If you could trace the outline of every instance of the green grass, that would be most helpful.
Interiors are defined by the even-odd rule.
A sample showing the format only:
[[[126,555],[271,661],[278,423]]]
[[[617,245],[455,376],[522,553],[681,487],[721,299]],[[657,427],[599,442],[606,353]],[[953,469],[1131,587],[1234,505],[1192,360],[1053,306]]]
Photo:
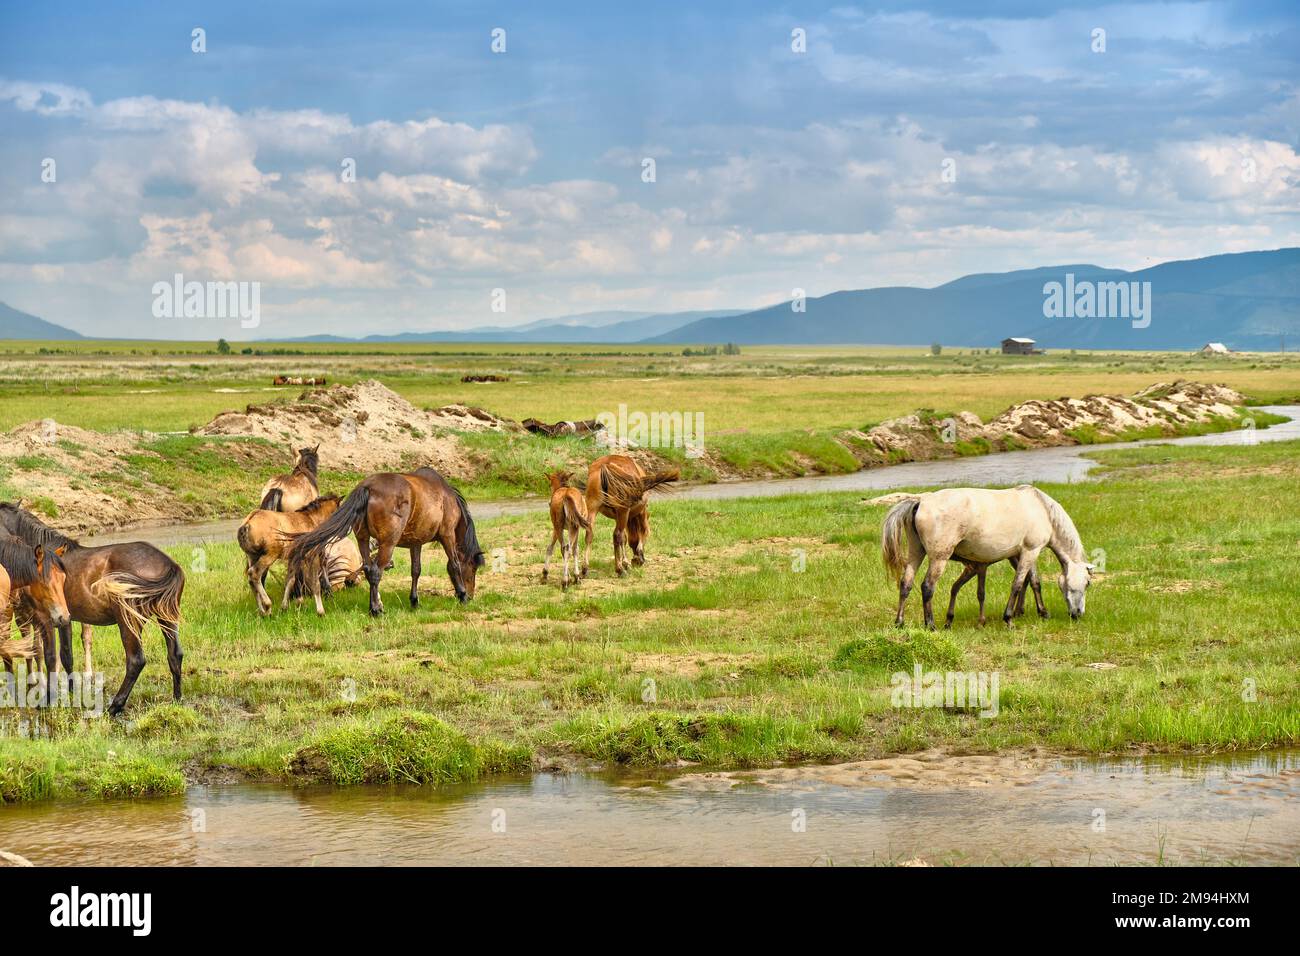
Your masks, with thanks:
[[[480,574],[477,600],[463,608],[452,599],[439,556],[425,552],[422,607],[408,608],[405,554],[384,578],[385,617],[370,620],[360,588],[333,595],[319,620],[308,606],[260,620],[241,576],[242,558],[233,544],[207,546],[202,571],[190,571],[184,600],[185,702],[172,704],[161,638],[152,627],[144,639],[149,661],[122,722],[52,714],[35,742],[17,736],[17,714],[0,715],[0,799],[15,800],[174,792],[215,767],[280,782],[452,781],[557,764],[749,766],[856,758],[935,747],[962,753],[1033,747],[1080,753],[1201,752],[1292,746],[1300,735],[1300,637],[1294,619],[1300,445],[1276,443],[1198,448],[1161,445],[1098,452],[1104,481],[1046,487],[1073,515],[1089,552],[1105,560],[1082,621],[1070,622],[1055,583],[1055,559],[1043,558],[1044,592],[1053,617],[976,627],[974,585],[963,592],[952,632],[919,631],[919,593],[909,602],[907,630],[891,627],[897,592],[880,567],[877,536],[884,508],[863,505],[857,493],[726,501],[655,500],[648,564],[617,580],[611,572],[609,521],[600,518],[590,578],[565,593],[539,579],[549,525],[542,513],[480,523],[485,549],[504,548],[507,566]],[[971,710],[893,708],[890,676],[917,663],[927,669],[999,672],[1001,693],[999,716],[984,720]],[[112,631],[100,629],[94,651],[112,692],[122,673],[122,650]],[[989,572],[989,607],[994,621],[1007,592],[1009,570],[1002,564]],[[951,567],[936,594],[940,618],[957,568]],[[176,553],[192,569],[192,547]]]

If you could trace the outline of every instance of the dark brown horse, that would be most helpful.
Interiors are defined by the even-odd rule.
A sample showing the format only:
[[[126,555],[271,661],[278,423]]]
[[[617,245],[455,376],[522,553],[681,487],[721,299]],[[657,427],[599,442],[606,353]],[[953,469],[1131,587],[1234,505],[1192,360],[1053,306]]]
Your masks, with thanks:
[[[384,611],[378,590],[383,571],[392,567],[393,550],[398,547],[409,548],[411,560],[410,606],[418,607],[418,582],[421,571],[421,549],[426,542],[439,541],[448,557],[447,571],[457,597],[463,604],[474,596],[477,570],[485,562],[466,500],[435,470],[425,467],[409,473],[378,473],[367,478],[353,490],[334,513],[316,528],[296,537],[288,561],[290,580],[309,580],[312,570],[324,566],[328,546],[354,532],[370,586],[370,613],[377,616]],[[377,553],[371,554],[371,538],[376,542]]]
[[[70,620],[64,590],[66,574],[61,558],[65,548],[57,547],[48,549],[43,545],[33,546],[12,535],[0,531],[0,618],[7,639],[11,613],[21,622],[24,614],[16,607],[21,596],[56,626],[66,626]],[[21,657],[34,662],[41,647],[32,634],[26,641],[0,641],[0,653],[6,672],[13,673],[12,658]],[[47,673],[55,673],[54,647],[48,640],[42,647]]]
[[[620,455],[606,455],[590,464],[586,490],[587,511],[592,523],[597,512],[616,521],[613,541],[616,574],[621,575],[632,564],[644,565],[644,546],[649,534],[649,517],[646,495],[652,489],[678,479],[680,474],[676,468],[649,474],[631,457]],[[625,548],[630,544],[632,552],[631,562],[625,558]],[[587,572],[587,562],[584,556],[583,574]]]
[[[272,511],[291,512],[300,510],[318,498],[318,443],[315,447],[298,449],[292,472],[274,477],[263,486],[259,509]]]
[[[165,638],[175,700],[181,700],[182,651],[179,641],[180,605],[186,577],[180,566],[160,550],[145,542],[131,542],[88,548],[48,526],[31,513],[11,503],[0,503],[0,526],[30,545],[64,549],[61,560],[66,574],[64,589],[69,619],[94,626],[117,625],[124,646],[126,664],[124,680],[109,707],[110,716],[121,713],[146,662],[139,637],[150,618],[157,621]],[[33,615],[44,639],[47,670],[54,674],[52,627],[59,631],[59,656],[67,674],[73,671],[70,622],[67,615],[60,620],[37,606]]]

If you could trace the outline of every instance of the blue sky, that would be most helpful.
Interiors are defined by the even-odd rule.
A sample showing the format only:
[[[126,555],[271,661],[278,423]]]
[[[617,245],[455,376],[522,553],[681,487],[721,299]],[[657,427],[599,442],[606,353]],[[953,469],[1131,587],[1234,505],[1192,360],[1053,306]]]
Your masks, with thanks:
[[[969,273],[1083,261],[1126,268],[1222,252],[1300,245],[1300,15],[1291,4],[1178,3],[1095,6],[1031,3],[921,5],[226,3],[11,4],[0,8],[0,300],[90,334],[236,338],[509,325],[572,312],[760,307],[791,295],[895,284],[933,285]],[[187,279],[261,282],[262,326],[251,333],[223,320],[156,320],[151,313],[152,285],[180,271]],[[207,53],[191,52],[192,28],[206,30]],[[506,52],[491,52],[491,30],[506,30]],[[343,159],[356,160],[356,182],[340,181]],[[492,289],[505,289],[506,312],[492,312]],[[806,53],[791,50],[794,29],[806,32]],[[642,182],[644,159],[655,159],[655,182]],[[43,160],[55,160],[55,182],[41,180]],[[1105,29],[1105,52],[1093,52],[1095,29]]]

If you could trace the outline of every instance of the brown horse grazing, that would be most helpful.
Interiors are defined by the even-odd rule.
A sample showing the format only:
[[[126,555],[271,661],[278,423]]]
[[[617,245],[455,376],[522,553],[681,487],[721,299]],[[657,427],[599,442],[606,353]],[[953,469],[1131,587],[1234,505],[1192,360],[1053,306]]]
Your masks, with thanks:
[[[351,587],[357,584],[364,571],[364,564],[358,547],[353,539],[346,537],[330,544],[324,556],[325,568],[321,570],[313,567],[308,569],[309,585],[304,586],[301,580],[291,574],[287,577],[281,609],[286,609],[291,598],[300,605],[308,592],[313,596],[317,614],[324,615],[322,592],[329,593],[342,587]]]
[[[634,459],[623,455],[605,455],[589,465],[586,493],[587,510],[592,523],[597,512],[615,520],[614,543],[615,572],[621,576],[630,565],[625,556],[626,545],[631,544],[632,556],[631,563],[644,564],[644,546],[649,534],[649,520],[646,496],[649,491],[661,485],[675,481],[681,476],[678,468],[647,474]],[[587,562],[584,558],[583,573],[588,572]]]
[[[549,508],[552,527],[552,537],[546,553],[542,579],[548,579],[550,559],[556,544],[560,543],[562,555],[562,589],[567,589],[569,560],[572,556],[575,583],[579,582],[588,562],[583,560],[583,573],[579,569],[577,547],[580,528],[586,530],[586,552],[589,558],[594,523],[587,509],[585,499],[579,490],[567,485],[573,473],[556,471],[547,475],[551,493]],[[564,537],[566,531],[568,535],[567,544]]]
[[[418,607],[418,582],[421,570],[421,550],[424,544],[438,540],[448,557],[447,570],[458,600],[465,604],[475,593],[477,568],[485,563],[467,503],[461,494],[432,468],[424,467],[409,473],[378,473],[367,478],[350,493],[336,512],[316,528],[296,538],[289,559],[289,575],[308,581],[311,568],[322,566],[328,545],[355,532],[360,553],[366,561],[365,573],[370,585],[370,613],[376,616],[384,612],[378,589],[384,570],[391,568],[394,548],[409,548],[411,559],[410,606]],[[371,556],[370,539],[376,540],[377,553]]]
[[[158,622],[166,642],[174,699],[180,701],[183,654],[179,639],[180,605],[186,578],[180,566],[160,550],[145,542],[129,542],[90,548],[48,526],[31,513],[11,503],[0,503],[0,526],[29,544],[64,549],[61,561],[67,577],[63,585],[69,619],[96,626],[117,625],[123,644],[126,663],[124,680],[109,706],[109,715],[120,715],[146,662],[139,637],[150,618]],[[55,671],[51,628],[59,629],[59,655],[65,672],[72,673],[71,621],[52,614],[37,601],[36,615],[44,643],[47,669],[52,675]]]
[[[274,477],[263,486],[259,510],[288,512],[298,511],[318,498],[318,484],[317,477],[319,443],[314,447],[297,449],[294,468],[291,473]]]
[[[281,512],[261,509],[250,512],[236,533],[237,542],[247,557],[246,575],[260,613],[267,616],[272,610],[272,601],[265,589],[265,582],[270,569],[280,560],[287,560],[293,541],[293,536],[316,528],[339,508],[340,499],[336,494],[317,498],[299,510]],[[286,595],[290,585],[286,581]]]
[[[18,595],[22,594],[56,626],[66,626],[69,621],[69,612],[64,591],[66,572],[61,561],[64,547],[48,549],[43,545],[33,546],[11,535],[0,534],[0,618],[8,632],[11,613],[15,613]],[[13,674],[13,658],[24,658],[30,662],[36,662],[38,651],[43,650],[47,673],[55,673],[54,649],[51,642],[45,642],[43,647],[33,634],[26,639],[0,641],[0,653],[6,672]]]

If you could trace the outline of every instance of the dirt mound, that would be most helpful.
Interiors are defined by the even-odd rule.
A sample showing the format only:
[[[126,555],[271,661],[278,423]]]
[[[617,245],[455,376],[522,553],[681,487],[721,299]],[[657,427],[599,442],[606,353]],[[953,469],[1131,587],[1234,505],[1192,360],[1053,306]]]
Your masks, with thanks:
[[[1236,415],[1235,407],[1244,404],[1244,396],[1224,386],[1179,381],[1174,383],[1158,383],[1130,397],[1089,395],[1081,399],[1064,398],[1054,401],[1029,401],[1012,407],[984,427],[983,435],[992,441],[1013,433],[1032,442],[1046,444],[1067,444],[1078,439],[1069,433],[1085,429],[1110,437],[1153,426],[1167,428]]]
[[[127,474],[124,458],[139,451],[140,445],[160,437],[150,433],[129,432],[99,433],[46,420],[25,423],[0,436],[0,457],[9,471],[5,482],[13,499],[21,498],[27,506],[48,518],[58,517],[61,529],[73,533],[119,526],[132,521],[167,520],[182,516],[169,506],[170,492]],[[122,491],[129,488],[130,504],[123,500]]]
[[[986,424],[968,410],[947,416],[926,412],[889,420],[866,431],[851,431],[840,434],[842,441],[864,465],[934,459],[992,451],[1077,444],[1114,439],[1155,428],[1166,434],[1175,434],[1186,426],[1219,418],[1236,419],[1245,398],[1227,386],[1181,381],[1155,384],[1129,397],[1090,395],[1079,399],[1031,400],[1013,406]]]
[[[423,411],[377,381],[370,380],[351,385],[305,390],[296,400],[249,406],[243,411],[224,412],[194,432],[199,435],[256,437],[291,446],[320,443],[322,467],[344,467],[359,471],[376,471],[425,463],[452,477],[467,477],[474,471],[452,431],[518,430],[518,424],[473,407],[453,404],[433,411]]]

